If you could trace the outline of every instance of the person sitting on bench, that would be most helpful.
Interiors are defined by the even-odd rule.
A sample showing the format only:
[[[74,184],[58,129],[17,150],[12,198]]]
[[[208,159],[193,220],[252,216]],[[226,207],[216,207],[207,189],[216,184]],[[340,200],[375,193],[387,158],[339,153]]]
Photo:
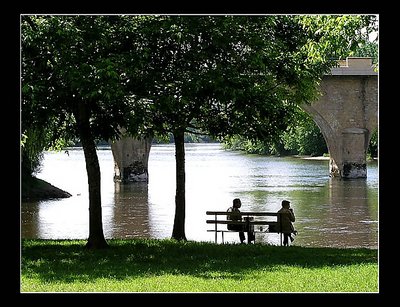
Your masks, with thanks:
[[[296,233],[296,232],[293,226],[292,222],[295,222],[295,216],[292,208],[290,208],[290,202],[286,200],[283,200],[281,204],[282,208],[277,212],[282,214],[281,215],[281,230],[284,236],[283,245],[285,246],[289,246],[288,238],[289,239],[290,237],[291,242],[295,239],[292,237],[292,233]]]
[[[227,230],[234,230],[239,231],[239,238],[241,243],[243,244],[245,240],[245,238],[244,231],[248,231],[248,239],[249,243],[255,240],[255,236],[254,232],[250,231],[250,229],[246,229],[246,225],[229,224],[228,222],[227,226]],[[233,198],[233,203],[232,207],[228,208],[227,212],[240,213],[241,201],[239,198],[235,198],[234,200]],[[242,216],[239,214],[230,214],[232,215],[227,215],[227,219],[229,220],[236,221],[242,221]]]

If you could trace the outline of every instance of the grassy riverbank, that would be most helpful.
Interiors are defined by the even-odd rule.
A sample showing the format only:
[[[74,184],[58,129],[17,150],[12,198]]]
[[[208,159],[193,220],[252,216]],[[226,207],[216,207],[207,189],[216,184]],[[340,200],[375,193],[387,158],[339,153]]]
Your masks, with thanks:
[[[293,246],[289,248],[257,244],[253,245],[239,245],[233,244],[219,245],[201,242],[179,242],[172,240],[109,240],[110,249],[91,251],[84,248],[85,240],[22,240],[21,261],[21,292],[378,292],[378,250],[364,249],[314,248]]]

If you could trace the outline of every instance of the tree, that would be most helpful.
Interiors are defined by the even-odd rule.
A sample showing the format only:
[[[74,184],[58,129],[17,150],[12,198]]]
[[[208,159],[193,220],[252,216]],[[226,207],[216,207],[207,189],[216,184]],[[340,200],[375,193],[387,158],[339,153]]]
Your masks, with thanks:
[[[336,63],[329,52],[342,46],[355,26],[360,24],[359,20],[351,18],[326,39],[327,33],[335,29],[335,21],[328,18],[329,27],[321,28],[325,21],[324,15],[320,18],[297,16],[161,16],[140,24],[137,30],[141,35],[131,52],[142,56],[141,80],[137,80],[135,94],[136,105],[141,104],[142,112],[136,113],[147,118],[145,127],[139,128],[135,119],[129,130],[133,133],[143,133],[151,135],[172,133],[174,137],[176,157],[176,208],[172,238],[185,241],[185,168],[184,133],[196,131],[207,133],[216,138],[238,134],[250,139],[274,139],[288,126],[294,109],[298,104],[314,100],[317,94],[318,80]],[[352,25],[351,29],[340,32],[345,25]],[[339,16],[338,21],[346,19]]]
[[[114,35],[118,20],[118,16],[33,16],[23,15],[21,19],[21,48],[22,134],[29,136],[28,131],[42,130],[51,136],[43,147],[47,147],[60,140],[80,139],[84,153],[88,178],[89,198],[89,237],[86,246],[90,248],[103,248],[108,246],[103,234],[101,204],[100,177],[100,169],[96,151],[95,141],[99,139],[113,139],[119,136],[119,128],[126,122],[125,117],[131,110],[132,104],[125,90],[126,83],[122,65],[123,47]]]
[[[262,48],[268,48],[263,36],[268,35],[276,37],[276,45],[269,43],[274,59],[282,50],[278,48],[284,38],[275,36],[278,27],[285,26],[278,18],[254,18],[235,16],[163,16],[142,24],[139,32],[144,34],[139,46],[140,50],[131,52],[141,53],[144,58],[140,61],[147,64],[142,69],[142,93],[135,98],[143,102],[148,125],[143,131],[149,135],[172,133],[174,137],[176,157],[176,195],[175,200],[176,208],[172,238],[186,240],[185,231],[185,164],[184,133],[196,131],[207,132],[214,137],[221,137],[226,134],[241,133],[251,138],[259,138],[268,135],[273,135],[278,130],[285,126],[285,114],[289,113],[291,103],[277,103],[284,96],[289,94],[289,89],[283,83],[296,83],[292,80],[297,77],[289,74],[289,69],[277,59],[268,62]],[[268,64],[275,69],[272,73],[265,68]],[[276,79],[276,68],[282,73]],[[287,65],[296,65],[288,60]],[[134,123],[133,130],[138,126]],[[294,89],[292,93],[299,94]]]

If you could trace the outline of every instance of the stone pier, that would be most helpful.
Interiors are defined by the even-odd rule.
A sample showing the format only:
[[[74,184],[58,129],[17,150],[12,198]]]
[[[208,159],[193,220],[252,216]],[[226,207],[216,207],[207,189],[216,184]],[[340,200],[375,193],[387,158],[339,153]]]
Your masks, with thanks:
[[[340,61],[340,67],[332,69],[332,73],[323,77],[321,84],[321,91],[322,95],[319,100],[308,105],[302,105],[303,109],[311,115],[323,134],[329,151],[330,159],[330,176],[342,178],[367,178],[366,154],[372,134],[378,126],[378,73],[374,71],[371,58],[347,58],[346,61]]]
[[[151,146],[152,139],[137,139],[130,137],[124,137],[119,140],[111,143],[111,147],[114,159],[114,181],[123,183],[136,182],[148,182],[148,162]]]

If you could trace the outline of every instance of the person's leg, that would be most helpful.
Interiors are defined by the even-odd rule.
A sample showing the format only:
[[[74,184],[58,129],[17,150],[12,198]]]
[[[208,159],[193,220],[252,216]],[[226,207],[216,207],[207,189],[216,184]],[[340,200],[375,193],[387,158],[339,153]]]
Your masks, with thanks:
[[[255,233],[251,231],[249,232],[248,233],[248,240],[250,241],[254,241],[255,243]]]
[[[283,245],[286,246],[288,246],[288,234],[286,233],[282,234],[284,235]]]
[[[240,231],[239,233],[239,237],[242,244],[245,240],[245,236],[244,232]]]

